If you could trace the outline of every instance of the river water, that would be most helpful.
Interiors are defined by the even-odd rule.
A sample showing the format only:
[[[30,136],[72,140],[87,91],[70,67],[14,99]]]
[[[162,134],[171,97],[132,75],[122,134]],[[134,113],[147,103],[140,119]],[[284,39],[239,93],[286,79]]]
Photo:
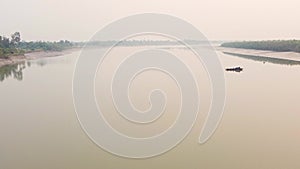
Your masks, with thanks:
[[[57,57],[40,59],[0,68],[0,169],[85,169],[152,169],[156,168],[169,169],[195,168],[216,169],[279,169],[283,168],[294,169],[300,168],[300,101],[300,64],[275,61],[269,62],[265,60],[233,56],[217,52],[223,67],[241,66],[245,69],[241,72],[225,72],[226,86],[226,101],[224,113],[221,123],[212,137],[204,144],[198,144],[198,138],[210,105],[211,97],[209,79],[202,64],[186,49],[178,48],[169,49],[179,55],[190,68],[197,78],[201,100],[201,105],[198,118],[191,132],[184,141],[170,151],[159,156],[146,159],[131,159],[119,157],[105,151],[100,148],[90,140],[82,129],[76,115],[72,95],[72,80],[77,58],[81,52],[76,52]],[[107,101],[101,97],[109,91],[98,86],[111,78],[113,70],[123,57],[112,57],[104,62],[103,74],[98,73],[96,77],[96,95],[99,106],[105,106],[105,116],[114,128],[127,135],[138,137],[151,136],[165,130],[175,120],[179,106],[180,94],[173,80],[165,74],[153,71],[145,72],[136,78],[132,85],[129,93],[136,108],[144,110],[150,106],[147,95],[152,88],[160,87],[169,97],[166,107],[166,113],[156,124],[144,125],[131,124],[117,115],[111,101]],[[134,47],[119,47],[113,55],[117,56],[131,51]]]

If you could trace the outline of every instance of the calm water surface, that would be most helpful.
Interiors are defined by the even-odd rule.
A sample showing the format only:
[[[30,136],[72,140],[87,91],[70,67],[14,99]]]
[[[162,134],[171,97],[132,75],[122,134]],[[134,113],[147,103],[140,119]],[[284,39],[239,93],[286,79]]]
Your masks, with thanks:
[[[12,66],[0,67],[0,169],[84,169],[152,169],[156,168],[167,169],[197,168],[210,169],[296,169],[300,168],[300,87],[300,65],[251,59],[228,55],[218,52],[222,63],[223,67],[241,66],[245,68],[242,73],[225,72],[227,94],[225,112],[219,127],[213,136],[207,143],[200,146],[197,142],[203,123],[208,111],[211,95],[207,76],[202,65],[187,50],[174,48],[170,50],[181,56],[182,60],[189,66],[196,76],[200,88],[201,102],[200,116],[188,137],[180,144],[169,152],[157,157],[143,160],[135,160],[117,157],[97,147],[83,132],[76,117],[72,97],[72,77],[79,51],[59,57],[36,60]],[[159,87],[172,97],[168,101],[165,115],[152,126],[138,126],[134,124],[129,124],[117,115],[110,100],[106,101],[101,97],[109,92],[100,87],[95,87],[99,106],[104,106],[108,113],[105,115],[110,123],[118,130],[124,133],[138,137],[150,136],[160,132],[170,125],[175,118],[178,107],[180,95],[174,81],[165,74],[153,71],[149,71],[136,78],[132,85],[130,92],[131,97],[136,107],[143,110],[150,106],[146,96],[151,89]],[[107,85],[114,69],[122,57],[110,57],[101,70],[106,73],[97,73],[96,86]],[[134,49],[121,47],[112,52],[114,56],[129,52]]]

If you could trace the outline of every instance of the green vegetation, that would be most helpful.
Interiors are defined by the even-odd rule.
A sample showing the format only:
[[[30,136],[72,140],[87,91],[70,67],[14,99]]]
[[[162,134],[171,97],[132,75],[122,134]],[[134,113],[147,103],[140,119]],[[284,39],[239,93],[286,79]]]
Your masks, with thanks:
[[[38,51],[60,51],[74,46],[74,43],[71,42],[66,40],[62,40],[57,42],[49,42],[39,41],[35,42],[31,41],[32,42],[21,41],[21,35],[19,32],[15,32],[15,33],[11,35],[11,38],[7,38],[3,36],[0,36],[0,58],[8,58],[11,56],[15,56],[22,55],[27,52]]]
[[[300,52],[300,40],[274,40],[272,41],[250,41],[236,42],[232,42],[224,43],[220,46],[224,47],[239,48],[248,49],[263,50],[267,50],[281,52],[286,52],[290,51],[295,52]]]
[[[11,39],[1,36],[0,37],[0,58],[8,58],[8,56],[13,55],[17,55],[24,54],[24,51],[17,48],[17,47],[21,40],[21,37],[19,32],[17,32],[11,35]]]
[[[65,49],[73,47],[73,43],[69,41],[65,40],[62,40],[58,42],[45,42],[41,41],[33,42],[34,41],[28,42],[21,42],[18,44],[18,48],[27,52],[30,51],[61,51]]]

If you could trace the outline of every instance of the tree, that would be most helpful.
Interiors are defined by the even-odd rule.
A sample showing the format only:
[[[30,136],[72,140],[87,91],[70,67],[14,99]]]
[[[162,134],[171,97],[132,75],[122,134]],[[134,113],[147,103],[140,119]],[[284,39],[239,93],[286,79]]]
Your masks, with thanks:
[[[9,48],[10,46],[10,42],[9,38],[3,37],[1,43],[2,44],[4,48]]]
[[[2,41],[2,36],[0,36],[0,48],[4,47],[3,46]]]
[[[18,45],[21,40],[21,37],[20,32],[15,32],[15,33],[11,35],[11,44],[14,46]]]

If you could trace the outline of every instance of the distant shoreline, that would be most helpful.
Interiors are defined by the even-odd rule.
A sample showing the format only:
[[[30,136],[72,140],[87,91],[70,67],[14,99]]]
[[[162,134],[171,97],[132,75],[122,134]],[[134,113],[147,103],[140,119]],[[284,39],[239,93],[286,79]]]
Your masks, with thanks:
[[[278,59],[285,60],[295,61],[300,62],[300,53],[296,52],[280,52],[264,50],[245,49],[238,48],[220,47],[216,47],[217,50],[222,52],[224,53],[236,55],[243,55],[247,56],[248,55],[264,58]]]
[[[41,59],[39,58],[55,57],[60,56],[71,53],[80,49],[81,48],[69,48],[71,49],[67,49],[60,51],[38,51],[30,52],[26,53],[23,55],[10,56],[9,58],[0,58],[0,67],[7,65],[15,64],[26,61],[30,60]]]
[[[264,50],[246,49],[238,48],[220,47],[220,46],[215,49],[226,54],[252,56],[260,57],[266,59],[278,59],[283,60],[300,62],[300,53],[296,52],[284,52],[270,51]],[[36,51],[23,54],[25,55],[10,56],[8,59],[0,58],[0,67],[7,65],[16,64],[21,62],[43,58],[52,57],[62,56],[63,55],[68,54],[81,49],[82,48],[69,48],[71,49],[67,49],[60,51]]]

